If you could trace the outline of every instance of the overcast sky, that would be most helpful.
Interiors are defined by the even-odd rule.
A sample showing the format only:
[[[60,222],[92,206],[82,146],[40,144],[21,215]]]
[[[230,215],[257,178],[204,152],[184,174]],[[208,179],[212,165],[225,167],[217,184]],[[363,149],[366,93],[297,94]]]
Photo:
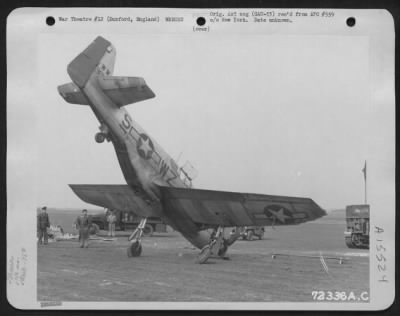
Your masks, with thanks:
[[[108,143],[98,144],[93,140],[99,124],[89,107],[66,103],[57,93],[57,86],[70,81],[66,70],[67,64],[100,34],[113,43],[117,51],[114,75],[143,77],[157,96],[153,99],[127,106],[133,118],[175,159],[182,153],[179,164],[189,160],[200,173],[193,184],[199,188],[255,193],[311,197],[323,208],[330,209],[363,202],[364,194],[363,176],[361,170],[373,147],[369,139],[376,131],[368,125],[375,119],[370,111],[368,41],[366,37],[328,36],[294,36],[258,35],[242,37],[238,35],[223,36],[210,34],[202,37],[173,34],[168,36],[152,35],[82,33],[78,36],[73,34],[43,34],[38,37],[37,72],[34,82],[36,87],[33,124],[36,135],[35,140],[39,155],[35,167],[38,183],[36,188],[37,204],[53,207],[80,207],[84,205],[71,191],[67,184],[125,184],[112,144]]]

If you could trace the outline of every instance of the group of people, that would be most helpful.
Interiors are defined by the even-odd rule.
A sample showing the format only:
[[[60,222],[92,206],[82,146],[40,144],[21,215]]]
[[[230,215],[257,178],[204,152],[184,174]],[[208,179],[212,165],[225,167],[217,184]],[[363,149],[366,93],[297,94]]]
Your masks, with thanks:
[[[80,248],[88,248],[88,244],[90,232],[90,229],[92,225],[91,218],[88,214],[87,210],[83,209],[81,215],[77,217],[74,224],[76,228],[79,232],[79,240]],[[41,212],[37,216],[38,244],[48,244],[48,235],[47,230],[50,226],[49,217],[47,213],[47,207],[45,206],[41,208]],[[114,211],[109,211],[106,218],[108,223],[108,235],[114,237],[115,235],[115,224],[117,219]]]

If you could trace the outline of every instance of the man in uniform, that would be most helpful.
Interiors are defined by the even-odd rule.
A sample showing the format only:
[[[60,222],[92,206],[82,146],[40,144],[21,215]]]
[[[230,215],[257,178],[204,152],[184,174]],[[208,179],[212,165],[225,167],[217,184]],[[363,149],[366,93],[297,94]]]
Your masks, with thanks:
[[[108,214],[107,220],[109,224],[109,229],[108,236],[114,237],[115,235],[115,229],[116,217],[114,209],[113,211],[112,209],[109,215]]]
[[[83,248],[88,248],[89,231],[91,224],[91,218],[88,216],[86,208],[82,210],[82,215],[78,216],[78,217],[75,222],[76,227],[79,231],[79,235],[80,247]]]
[[[46,246],[48,243],[48,239],[47,228],[51,226],[50,225],[49,218],[47,212],[46,213],[47,207],[45,206],[41,208],[41,213],[37,215],[37,223],[38,239],[38,243],[41,244],[43,239]]]

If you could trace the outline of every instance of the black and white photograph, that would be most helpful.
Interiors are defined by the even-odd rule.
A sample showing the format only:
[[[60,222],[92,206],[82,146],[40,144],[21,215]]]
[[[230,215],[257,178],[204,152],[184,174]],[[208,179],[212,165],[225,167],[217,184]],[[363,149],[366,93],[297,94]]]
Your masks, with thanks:
[[[387,10],[285,9],[193,9],[21,8],[9,14],[7,28],[7,298],[14,307],[24,309],[212,309],[233,310],[303,309],[375,310],[388,308],[394,300],[395,140],[394,47],[394,20]]]

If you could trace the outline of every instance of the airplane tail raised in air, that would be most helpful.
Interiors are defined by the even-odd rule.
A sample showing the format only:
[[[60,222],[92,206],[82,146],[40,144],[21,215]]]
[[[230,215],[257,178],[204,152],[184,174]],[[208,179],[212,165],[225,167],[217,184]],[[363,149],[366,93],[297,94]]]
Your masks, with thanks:
[[[73,82],[62,85],[58,87],[59,93],[68,103],[86,105],[90,104],[82,91],[94,72],[98,74],[97,78],[99,86],[108,97],[119,107],[155,97],[154,93],[147,85],[144,79],[139,77],[122,77],[112,76],[114,68],[116,52],[111,43],[101,37],[97,37],[91,44],[68,65],[67,71]]]
[[[74,59],[70,63],[67,67],[67,72],[75,84],[80,88],[84,88],[91,75],[98,69],[98,74],[102,73],[106,75],[111,75],[114,67],[116,54],[115,49],[110,42],[99,36],[81,53]]]

